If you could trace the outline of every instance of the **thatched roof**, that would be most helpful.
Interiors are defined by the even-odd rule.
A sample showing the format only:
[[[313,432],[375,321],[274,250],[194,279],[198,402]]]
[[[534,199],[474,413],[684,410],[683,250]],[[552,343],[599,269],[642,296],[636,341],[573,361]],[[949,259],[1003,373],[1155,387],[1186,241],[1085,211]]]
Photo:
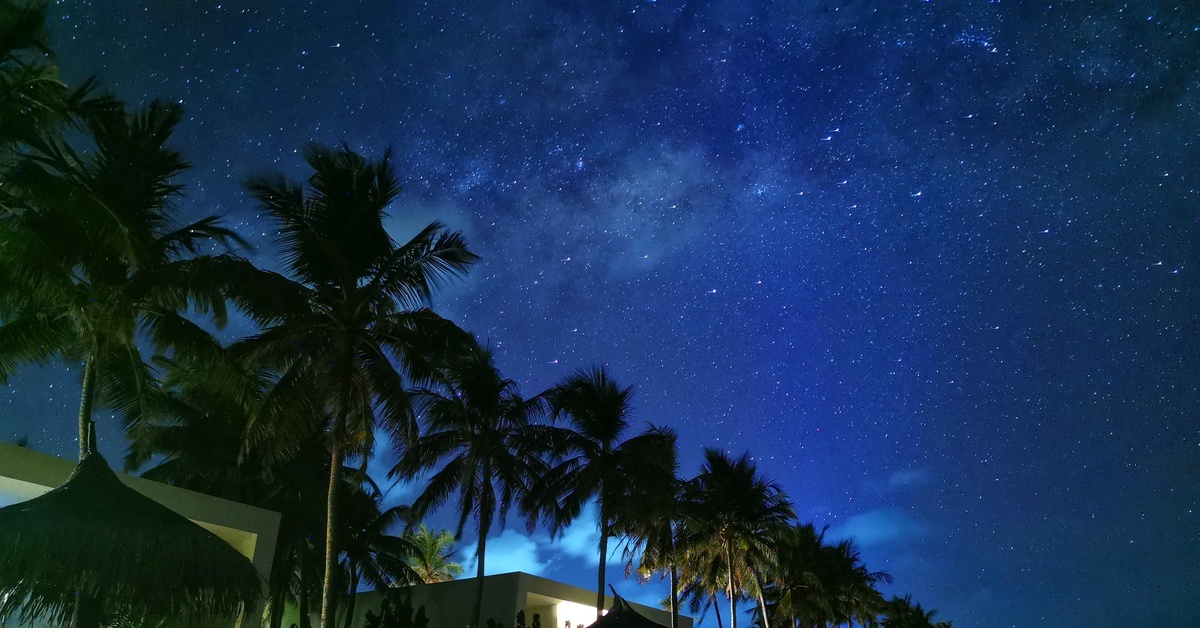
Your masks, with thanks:
[[[664,628],[662,625],[640,614],[631,607],[628,602],[614,592],[613,593],[614,600],[608,613],[589,626],[589,628]]]
[[[0,619],[16,614],[22,620],[33,617],[64,624],[74,608],[77,593],[95,599],[105,616],[119,615],[132,619],[181,621],[191,618],[234,617],[255,604],[261,592],[261,579],[249,560],[212,533],[124,484],[97,453],[88,453],[65,483],[39,497],[0,509]]]

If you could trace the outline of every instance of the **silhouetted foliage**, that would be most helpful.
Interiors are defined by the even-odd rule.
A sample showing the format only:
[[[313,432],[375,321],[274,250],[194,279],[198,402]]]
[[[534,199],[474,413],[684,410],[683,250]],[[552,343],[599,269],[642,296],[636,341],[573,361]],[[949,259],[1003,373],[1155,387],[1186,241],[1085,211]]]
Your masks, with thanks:
[[[334,582],[339,555],[338,478],[347,456],[367,456],[374,448],[376,428],[385,430],[399,448],[416,439],[418,429],[404,380],[423,381],[430,376],[429,360],[463,332],[427,308],[433,289],[442,282],[462,275],[477,257],[468,250],[461,235],[432,222],[406,243],[395,243],[384,226],[385,211],[401,190],[387,151],[380,160],[367,159],[344,146],[337,149],[311,145],[304,155],[313,172],[305,186],[281,176],[252,178],[246,185],[279,225],[281,255],[293,280],[272,273],[256,272],[230,278],[251,288],[231,295],[266,330],[234,345],[235,353],[276,372],[280,379],[264,401],[264,410],[251,429],[261,438],[283,438],[294,429],[310,429],[313,403],[321,415],[332,419],[325,431],[330,457],[330,484],[326,494],[327,523],[321,628],[333,628]]]
[[[380,614],[376,615],[369,610],[365,614],[364,628],[429,628],[429,622],[423,605],[414,610],[410,601],[406,595],[398,595],[394,596],[386,596],[381,604]]]

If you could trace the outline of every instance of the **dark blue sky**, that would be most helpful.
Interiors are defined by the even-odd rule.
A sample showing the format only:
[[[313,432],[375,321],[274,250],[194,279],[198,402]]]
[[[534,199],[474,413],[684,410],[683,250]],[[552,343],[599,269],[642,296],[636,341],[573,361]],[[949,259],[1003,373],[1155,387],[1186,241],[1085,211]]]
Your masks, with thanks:
[[[346,142],[369,155],[394,146],[406,191],[393,212],[396,237],[434,218],[461,229],[484,259],[465,282],[442,292],[436,308],[497,346],[502,368],[532,395],[578,367],[605,362],[620,381],[636,386],[637,417],[677,429],[686,476],[696,473],[703,445],[753,453],[764,473],[784,483],[803,518],[859,539],[867,564],[897,577],[889,592],[907,593],[957,626],[1200,626],[1200,53],[1200,6],[1188,3],[562,1],[472,2],[113,2],[56,4],[53,43],[69,80],[95,74],[116,94],[134,103],[157,97],[183,103],[187,116],[174,144],[192,163],[184,206],[198,215],[219,212],[260,244],[260,259],[270,265],[270,229],[239,185],[248,175],[276,170],[304,177],[298,152],[306,142]],[[36,448],[72,456],[77,379],[61,368],[23,374],[0,397],[6,440],[27,434]],[[496,551],[513,550],[509,564],[590,587],[585,524],[561,544],[509,532]]]

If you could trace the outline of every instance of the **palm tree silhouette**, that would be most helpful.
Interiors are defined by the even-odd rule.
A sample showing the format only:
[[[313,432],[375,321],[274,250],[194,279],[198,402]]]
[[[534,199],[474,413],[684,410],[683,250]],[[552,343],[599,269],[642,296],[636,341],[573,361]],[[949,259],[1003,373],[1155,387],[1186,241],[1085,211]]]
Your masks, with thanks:
[[[817,531],[811,523],[795,523],[777,532],[772,543],[774,560],[767,563],[764,575],[766,583],[764,590],[767,610],[772,621],[788,618],[790,626],[799,621],[804,625],[852,625],[856,620],[866,626],[872,624],[885,607],[883,597],[874,587],[880,583],[891,583],[892,577],[885,572],[870,572],[860,561],[857,548],[850,539],[829,544],[825,539],[825,530]]]
[[[472,617],[478,627],[481,618],[487,535],[496,521],[503,528],[510,507],[516,504],[524,510],[534,478],[545,475],[547,465],[541,457],[546,448],[545,431],[534,421],[545,412],[542,400],[522,398],[516,382],[502,377],[495,365],[491,350],[477,345],[449,362],[440,377],[440,387],[417,390],[415,403],[426,424],[426,433],[411,445],[389,475],[403,479],[411,479],[422,473],[436,468],[423,492],[412,504],[418,518],[457,497],[458,520],[455,535],[460,539],[468,519],[474,518],[477,525],[476,577],[477,581]],[[533,513],[526,511],[527,520],[532,528]]]
[[[23,145],[42,144],[49,138],[57,138],[62,129],[69,125],[78,126],[81,117],[105,111],[119,111],[119,103],[107,96],[94,96],[95,80],[89,79],[73,91],[59,79],[60,72],[49,50],[44,26],[46,15],[45,4],[0,0],[0,169],[9,170]],[[13,195],[11,190],[0,187],[0,215],[6,210],[19,212],[23,204],[19,195]]]
[[[347,492],[345,520],[347,524],[346,539],[341,571],[347,585],[339,588],[347,593],[344,628],[351,628],[355,617],[355,609],[360,579],[376,590],[381,591],[399,586],[421,583],[420,575],[412,562],[418,551],[408,535],[391,534],[390,530],[411,519],[411,509],[405,505],[383,508],[383,494],[363,470],[355,474],[358,481],[351,485],[356,489]]]
[[[323,492],[328,485],[329,459],[323,429],[329,418],[314,417],[305,430],[283,434],[271,441],[252,440],[246,431],[273,382],[270,372],[237,364],[221,351],[210,360],[183,363],[160,359],[163,394],[154,414],[133,430],[126,467],[134,470],[154,459],[155,465],[142,473],[142,477],[280,512],[281,516],[265,608],[272,628],[280,627],[287,602],[299,605],[301,625],[307,627],[309,602],[319,600],[325,517],[325,505],[310,498]],[[362,492],[349,484],[343,491]],[[344,481],[353,481],[352,473],[344,473]]]
[[[19,207],[8,206],[0,227],[0,366],[0,382],[21,364],[44,363],[52,357],[84,363],[78,419],[80,462],[75,478],[85,473],[95,477],[111,473],[97,451],[93,407],[102,404],[120,413],[127,428],[134,429],[153,408],[158,396],[153,370],[144,358],[138,340],[147,339],[158,352],[200,356],[218,346],[206,330],[186,313],[211,314],[219,326],[225,321],[225,268],[246,262],[227,253],[211,254],[212,249],[241,241],[212,216],[184,226],[173,203],[182,187],[172,179],[188,166],[167,144],[182,115],[176,106],[155,102],[133,115],[115,105],[90,112],[82,120],[93,147],[83,154],[61,139],[50,136],[27,139],[25,150],[3,174],[6,202],[16,199]],[[77,555],[78,595],[70,597],[75,622],[98,621],[100,605],[93,612],[82,610],[99,602],[112,614],[139,604],[134,587],[122,589],[93,565],[112,566],[120,576],[135,578],[135,572],[114,562],[88,563],[93,554],[81,546]],[[110,542],[138,544],[122,531],[151,522],[153,502],[135,493],[122,493],[134,503],[148,507],[139,511],[127,505],[121,525],[112,527]],[[213,582],[233,582],[232,569],[245,576],[247,600],[259,593],[253,568],[243,557],[229,554],[226,577]],[[165,583],[166,570],[182,563],[168,559],[161,567],[145,576]],[[59,548],[72,539],[44,538]],[[98,582],[95,595],[84,591],[88,581]],[[192,566],[199,567],[207,556],[196,555]],[[195,527],[196,538],[209,534]],[[107,485],[123,491],[121,483]]]
[[[452,561],[456,552],[452,548],[455,541],[454,534],[448,530],[436,532],[430,531],[423,523],[405,535],[415,550],[411,559],[413,568],[416,572],[421,582],[428,584],[450,581],[463,573],[463,567],[458,563]]]
[[[241,241],[212,216],[184,226],[177,222],[173,201],[182,187],[171,180],[187,166],[178,153],[165,146],[182,114],[174,105],[155,102],[133,116],[120,111],[98,113],[85,120],[96,150],[82,155],[60,140],[45,140],[23,157],[15,172],[5,176],[5,186],[36,204],[6,216],[0,234],[0,382],[20,364],[45,363],[52,355],[85,363],[78,420],[80,456],[95,449],[92,412],[97,398],[121,414],[127,427],[137,425],[152,404],[155,380],[137,344],[142,334],[160,351],[199,356],[217,345],[204,329],[183,314],[190,307],[202,314],[210,312],[219,325],[225,320],[225,268],[242,261],[227,254],[205,254],[212,246]]]
[[[661,437],[670,442],[669,448],[664,447],[664,457],[660,462],[661,472],[638,478],[640,499],[632,500],[627,509],[622,530],[629,540],[626,544],[624,554],[627,559],[627,572],[635,568],[641,577],[648,577],[653,573],[665,571],[668,575],[670,592],[667,603],[671,613],[671,628],[677,628],[679,615],[680,560],[683,549],[680,545],[678,524],[684,518],[687,505],[683,496],[684,483],[677,475],[678,468],[675,433],[667,428],[653,428]]]
[[[724,570],[726,594],[730,602],[731,628],[737,628],[736,600],[739,592],[753,590],[759,599],[760,611],[765,608],[761,571],[769,551],[771,536],[795,516],[791,504],[778,484],[759,475],[756,466],[745,453],[735,461],[716,449],[706,448],[701,473],[688,485],[688,500],[694,504],[683,524],[683,537],[689,549],[704,568],[711,569],[719,564]],[[745,571],[753,578],[753,587],[744,582]],[[770,628],[766,615],[762,613],[764,628]]]
[[[887,572],[870,572],[861,561],[858,548],[851,539],[844,539],[834,544],[827,544],[822,549],[827,594],[831,593],[834,621],[852,626],[855,620],[867,626],[884,610],[885,604],[883,596],[875,587],[880,583],[889,584],[894,580]]]
[[[566,457],[549,475],[561,491],[561,513],[567,521],[577,518],[584,504],[593,498],[597,500],[600,537],[596,611],[598,619],[604,610],[606,565],[608,556],[608,539],[618,534],[626,523],[629,515],[645,499],[641,493],[650,485],[645,480],[652,478],[673,477],[675,465],[673,434],[652,428],[641,434],[622,441],[631,417],[632,387],[620,388],[602,366],[573,373],[561,383],[545,393],[555,417],[569,416],[571,426],[561,447]]]
[[[251,289],[235,296],[241,306],[268,329],[234,345],[235,352],[254,363],[263,364],[279,373],[278,383],[265,400],[262,414],[254,427],[266,438],[298,428],[296,423],[312,421],[300,391],[309,390],[332,419],[326,432],[330,455],[321,628],[333,628],[334,580],[338,557],[339,478],[347,456],[364,456],[373,450],[375,428],[385,429],[399,446],[412,440],[418,432],[403,377],[421,378],[429,356],[461,331],[425,307],[439,281],[462,275],[475,259],[460,235],[433,222],[406,243],[397,245],[383,225],[386,207],[401,192],[387,152],[379,161],[370,161],[344,146],[337,150],[310,145],[304,155],[314,173],[309,177],[307,194],[302,185],[281,177],[252,179],[247,187],[281,226],[279,247],[294,281],[269,273],[249,273],[236,279]]]
[[[910,595],[906,595],[902,598],[895,595],[887,604],[882,623],[882,628],[951,628],[951,622],[945,621],[933,622],[933,617],[937,611],[932,609],[927,611],[918,603],[913,602]]]

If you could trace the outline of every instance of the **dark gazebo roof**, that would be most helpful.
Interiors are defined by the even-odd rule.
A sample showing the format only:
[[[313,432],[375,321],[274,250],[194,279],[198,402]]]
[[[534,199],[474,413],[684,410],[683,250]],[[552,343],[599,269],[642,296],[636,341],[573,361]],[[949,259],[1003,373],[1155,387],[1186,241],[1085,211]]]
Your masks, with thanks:
[[[588,627],[591,628],[664,628],[662,625],[642,615],[633,609],[624,598],[618,595],[613,591],[614,600],[608,612]]]
[[[0,508],[0,619],[16,614],[22,619],[37,617],[60,624],[70,617],[78,594],[95,600],[102,614],[133,619],[167,619],[177,621],[187,618],[233,617],[253,607],[261,593],[262,581],[250,561],[214,534],[124,484],[98,453],[89,453],[82,459],[68,480],[61,486],[31,500]]]

